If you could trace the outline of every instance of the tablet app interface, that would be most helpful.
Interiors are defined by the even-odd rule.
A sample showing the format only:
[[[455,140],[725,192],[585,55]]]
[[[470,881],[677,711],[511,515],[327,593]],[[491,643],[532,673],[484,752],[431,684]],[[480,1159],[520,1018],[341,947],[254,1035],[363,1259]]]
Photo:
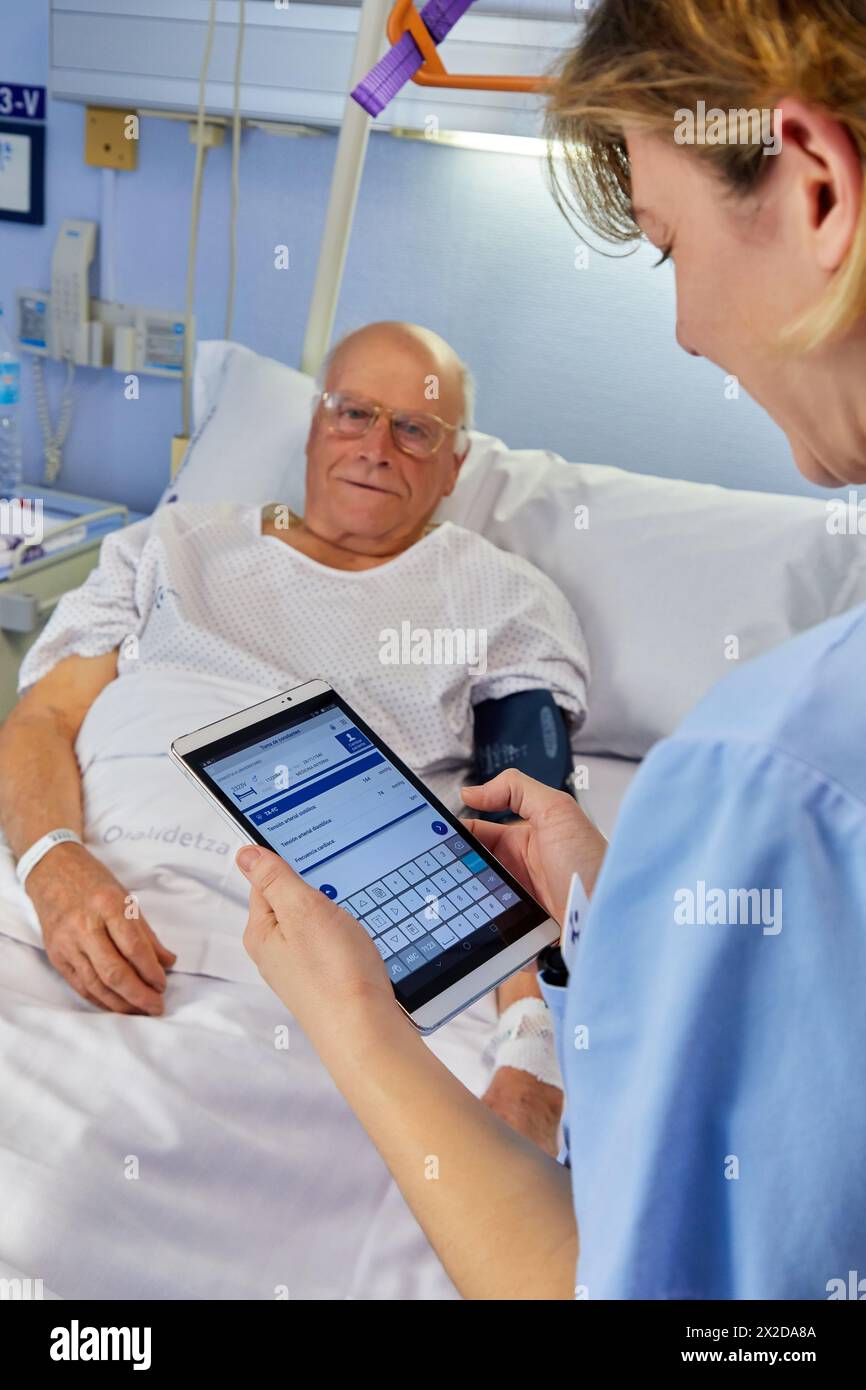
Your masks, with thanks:
[[[400,993],[414,994],[426,982],[442,984],[443,972],[458,978],[502,945],[501,927],[523,917],[527,906],[496,870],[479,855],[335,703],[229,753],[202,759],[201,769],[268,842],[306,880],[357,918],[376,944]]]

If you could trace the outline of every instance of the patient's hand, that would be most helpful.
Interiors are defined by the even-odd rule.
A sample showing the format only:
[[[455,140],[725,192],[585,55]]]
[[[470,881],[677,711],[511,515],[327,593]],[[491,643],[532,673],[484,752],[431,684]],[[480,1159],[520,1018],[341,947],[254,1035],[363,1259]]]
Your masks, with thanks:
[[[129,894],[108,869],[85,847],[71,842],[58,845],[32,869],[25,886],[38,915],[49,960],[81,997],[107,1010],[127,1014],[162,1014],[167,968],[177,957],[161,944],[143,917],[128,918]]]
[[[561,1088],[540,1081],[527,1072],[503,1065],[495,1070],[482,1100],[486,1105],[508,1124],[553,1157],[557,1157],[559,1151],[558,1132],[564,1097]]]
[[[482,1100],[508,1124],[553,1157],[557,1157],[559,1150],[559,1127],[564,1097],[560,1086],[545,1083],[529,1072],[512,1066],[496,1066]],[[496,992],[500,1014],[522,998],[543,999],[533,963],[502,982]]]

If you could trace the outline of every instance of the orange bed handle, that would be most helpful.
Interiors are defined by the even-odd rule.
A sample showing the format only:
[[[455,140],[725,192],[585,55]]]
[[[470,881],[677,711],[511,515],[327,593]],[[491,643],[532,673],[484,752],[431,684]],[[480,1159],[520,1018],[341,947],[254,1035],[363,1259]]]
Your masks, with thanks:
[[[499,75],[453,74],[447,72],[437,51],[437,47],[412,0],[397,0],[387,22],[387,36],[392,45],[397,43],[406,32],[410,33],[424,56],[424,62],[411,80],[422,86],[516,92],[546,91],[552,84],[549,78]]]

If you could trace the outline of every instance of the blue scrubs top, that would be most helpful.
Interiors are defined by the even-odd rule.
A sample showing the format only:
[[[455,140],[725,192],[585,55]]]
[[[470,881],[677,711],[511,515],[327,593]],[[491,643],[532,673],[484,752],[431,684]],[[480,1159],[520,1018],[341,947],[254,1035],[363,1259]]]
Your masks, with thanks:
[[[655,746],[630,787],[575,953],[568,987],[544,991],[559,1020],[558,1047],[566,1091],[567,1146],[581,1243],[576,1294],[591,1298],[866,1298],[866,607],[861,607],[821,625],[734,673],[712,691],[674,736]]]

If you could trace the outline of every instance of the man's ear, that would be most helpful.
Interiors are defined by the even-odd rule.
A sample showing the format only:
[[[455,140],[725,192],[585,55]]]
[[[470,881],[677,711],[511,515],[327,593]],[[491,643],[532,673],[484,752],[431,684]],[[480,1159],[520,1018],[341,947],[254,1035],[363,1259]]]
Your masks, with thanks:
[[[322,403],[321,392],[312,398],[311,405],[311,410],[310,423],[305,444],[305,454],[309,464],[309,455],[311,446],[320,428],[322,411]]]
[[[310,426],[304,447],[305,465],[305,482],[309,481],[312,464],[311,458],[313,441],[316,433],[316,423],[314,419]]]
[[[457,485],[457,481],[460,477],[460,468],[463,467],[463,460],[467,458],[463,453],[456,453],[455,458],[455,471],[453,471],[452,476],[448,485],[442,494],[443,498],[450,498]]]
[[[455,452],[453,456],[455,468],[451,480],[449,484],[442,494],[443,497],[451,495],[459,479],[461,469],[470,449],[470,445],[466,445],[468,446],[459,454]]]

